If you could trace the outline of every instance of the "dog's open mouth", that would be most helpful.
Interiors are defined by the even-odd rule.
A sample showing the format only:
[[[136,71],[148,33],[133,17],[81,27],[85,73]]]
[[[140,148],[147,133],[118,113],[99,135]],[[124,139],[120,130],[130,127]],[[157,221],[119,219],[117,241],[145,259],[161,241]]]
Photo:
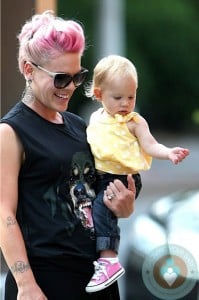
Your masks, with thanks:
[[[88,228],[92,228],[94,227],[93,222],[91,211],[91,200],[89,199],[87,199],[85,200],[79,204],[79,206],[80,218],[84,227]]]

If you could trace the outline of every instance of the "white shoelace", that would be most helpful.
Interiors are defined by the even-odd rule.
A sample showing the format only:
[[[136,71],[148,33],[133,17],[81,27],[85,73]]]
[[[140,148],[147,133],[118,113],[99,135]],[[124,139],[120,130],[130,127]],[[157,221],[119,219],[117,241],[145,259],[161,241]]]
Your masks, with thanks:
[[[107,279],[108,277],[108,275],[106,269],[106,263],[102,263],[102,262],[99,263],[96,261],[93,262],[95,268],[95,272],[92,278],[92,279],[96,279],[98,280],[103,273]]]

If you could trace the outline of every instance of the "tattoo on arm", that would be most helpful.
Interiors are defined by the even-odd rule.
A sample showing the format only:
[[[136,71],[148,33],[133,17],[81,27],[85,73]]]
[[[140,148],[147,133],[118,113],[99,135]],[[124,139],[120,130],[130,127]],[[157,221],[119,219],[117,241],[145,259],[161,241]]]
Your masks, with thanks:
[[[15,225],[17,223],[16,219],[11,217],[10,215],[8,218],[7,216],[7,227],[12,226],[10,225]]]
[[[23,273],[29,270],[30,268],[30,267],[29,263],[26,263],[22,261],[16,261],[13,266],[10,267],[11,272],[14,274],[19,273]],[[7,219],[7,227],[14,225],[17,223],[16,219],[11,217],[12,216],[8,216]]]
[[[12,268],[10,268],[13,274],[16,273],[14,274],[19,273],[23,273],[29,270],[30,269],[30,265],[29,264],[22,261],[19,261],[15,262],[13,266],[10,267]]]

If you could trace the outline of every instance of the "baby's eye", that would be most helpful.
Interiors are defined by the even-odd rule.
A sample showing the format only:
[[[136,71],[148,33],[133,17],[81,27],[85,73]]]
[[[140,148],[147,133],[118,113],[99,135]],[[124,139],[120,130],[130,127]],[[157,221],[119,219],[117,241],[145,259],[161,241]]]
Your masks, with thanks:
[[[115,96],[114,98],[115,100],[119,100],[123,97],[119,96]]]

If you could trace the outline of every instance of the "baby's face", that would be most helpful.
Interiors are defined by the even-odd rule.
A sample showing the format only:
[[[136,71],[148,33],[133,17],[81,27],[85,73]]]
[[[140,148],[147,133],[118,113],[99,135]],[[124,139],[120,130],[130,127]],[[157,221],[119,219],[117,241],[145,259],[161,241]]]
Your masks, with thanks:
[[[127,77],[119,78],[115,78],[111,80],[108,84],[104,85],[103,89],[101,91],[101,101],[104,108],[106,112],[113,116],[117,114],[125,115],[133,111],[135,107],[136,99],[137,83],[133,77]]]

